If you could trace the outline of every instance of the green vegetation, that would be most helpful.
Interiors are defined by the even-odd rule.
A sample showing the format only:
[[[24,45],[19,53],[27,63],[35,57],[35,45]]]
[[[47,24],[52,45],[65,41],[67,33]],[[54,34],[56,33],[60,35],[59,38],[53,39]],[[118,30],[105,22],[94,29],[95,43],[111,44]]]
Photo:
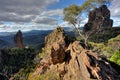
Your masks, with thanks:
[[[5,49],[1,50],[2,56],[2,61],[0,65],[1,66],[0,68],[0,72],[8,76],[9,78],[10,76],[13,80],[17,80],[23,78],[25,78],[21,80],[23,80],[26,79],[28,74],[34,69],[36,65],[33,60],[36,54],[34,50],[34,49],[27,48],[26,50],[26,48],[20,49],[14,48],[12,49]]]
[[[88,48],[88,39],[90,36],[98,31],[99,31],[100,27],[96,28],[98,27],[94,28],[90,27],[92,28],[90,28],[86,31],[80,31],[78,27],[82,27],[80,26],[81,24],[82,19],[83,21],[82,13],[84,13],[82,12],[87,13],[94,8],[99,6],[99,4],[107,4],[105,5],[110,4],[111,0],[87,0],[83,3],[84,4],[80,6],[74,5],[75,4],[68,6],[70,7],[64,8],[64,16],[65,14],[64,20],[70,23],[71,25],[72,23],[72,27],[76,30],[75,31],[78,35],[79,36],[84,40],[85,48]],[[102,19],[104,18],[102,17],[101,17]],[[103,24],[102,22],[101,25]]]
[[[101,55],[106,57],[107,59],[116,64],[120,66],[120,35],[117,34],[120,34],[119,30],[120,28],[104,28],[104,30],[101,30],[101,32],[97,34],[93,34],[92,36],[89,34],[93,33],[92,30],[86,34],[82,33],[84,32],[79,31],[78,27],[80,27],[79,23],[81,20],[77,17],[82,14],[82,12],[86,11],[87,12],[94,8],[98,4],[109,4],[111,0],[86,0],[84,4],[81,6],[74,5],[70,5],[70,6],[64,9],[64,12],[65,16],[64,20],[69,22],[69,23],[73,25],[76,30],[76,31],[79,35],[79,37],[75,38],[82,41],[84,39],[85,46],[87,47],[86,45],[88,41],[89,36],[91,36],[90,39],[91,42],[89,42],[89,48],[94,51]],[[0,72],[6,75],[12,80],[60,80],[60,79],[59,75],[58,75],[52,71],[47,70],[45,73],[46,74],[38,75],[40,74],[34,75],[34,72],[33,72],[36,67],[36,66],[40,61],[40,60],[48,54],[45,54],[44,48],[42,48],[41,52],[37,54],[35,51],[36,48],[37,51],[38,49],[40,50],[43,45],[41,46],[39,45],[34,49],[30,49],[27,45],[26,48],[20,49],[16,48],[8,49],[3,49],[1,50],[2,56],[2,58],[0,53],[0,57],[1,60],[0,65]],[[54,42],[58,40],[59,40],[59,36],[65,36],[60,34],[61,35],[55,34],[61,32],[61,29],[58,29],[56,33],[55,31],[52,35],[55,37],[54,39],[49,36],[47,37],[51,39],[47,42],[49,43],[45,43],[50,45]],[[71,42],[75,40],[74,36],[73,38],[69,37],[68,38]],[[36,40],[32,42],[34,42],[38,43],[40,41],[36,41]],[[76,24],[78,24],[78,26],[76,27]],[[40,39],[39,36],[38,39]],[[28,43],[30,43],[29,41]],[[118,37],[115,37],[116,36]],[[114,37],[116,38],[113,38]],[[111,38],[113,39],[110,39]],[[49,51],[49,48],[48,49]]]
[[[64,16],[65,14],[64,20],[69,22],[69,23],[74,25],[78,22],[75,22],[78,20],[74,18],[79,15],[80,15],[84,12],[89,12],[89,11],[97,6],[101,5],[102,4],[106,4],[106,5],[111,3],[111,0],[86,0],[81,6],[73,5],[75,4],[68,6],[70,7],[64,8]],[[73,16],[74,16],[74,17],[73,18]]]
[[[91,49],[96,52],[100,54],[101,55],[106,56],[104,57],[110,58],[113,54],[114,52],[115,54],[115,51],[120,49],[120,35],[117,36],[117,37],[109,39],[107,43],[102,42],[102,43],[89,42],[90,46]]]
[[[110,61],[114,62],[115,63],[120,66],[120,50],[117,50],[112,56],[110,59]]]
[[[44,49],[43,47],[42,50],[39,54],[38,54],[40,59],[41,59],[45,56]]]
[[[110,58],[113,53],[111,52],[111,48],[108,46],[106,45],[108,44],[100,43],[89,42],[90,49],[98,53],[98,54],[107,58]]]
[[[109,40],[108,41],[108,45],[111,49],[112,53],[113,52],[119,49],[120,49],[120,35],[118,35],[118,36]]]
[[[111,28],[102,28],[101,32],[94,34],[93,33],[91,37],[90,35],[89,41],[91,41],[97,43],[101,43],[102,42],[107,43],[109,39],[113,38],[120,34],[120,27],[113,27]]]
[[[54,74],[54,71],[49,71],[49,70],[48,68],[47,72],[43,73],[45,74],[38,75],[40,74],[35,74],[35,70],[34,72],[30,72],[28,77],[27,80],[60,80],[59,74],[58,76],[55,72]],[[42,48],[42,49],[38,55],[37,58],[38,56],[41,60],[44,56],[48,56],[44,53],[44,48]]]
[[[88,32],[84,31],[86,33],[84,33],[81,31],[80,31],[78,27],[81,27],[81,22],[83,19],[83,15],[81,14],[86,13],[87,13],[96,7],[100,7],[98,6],[105,4],[103,5],[108,5],[108,7],[111,2],[111,0],[87,0],[80,6],[78,6],[73,4],[66,8],[64,8],[64,16],[65,14],[64,20],[70,23],[71,25],[72,23],[72,27],[76,30],[75,31],[78,35],[79,36],[84,40],[84,43],[87,48],[88,44],[88,40],[89,36],[90,36],[100,30],[96,28],[88,28],[90,29],[86,31]]]
[[[113,68],[120,74],[120,48],[118,51],[117,49],[109,60],[110,63]]]

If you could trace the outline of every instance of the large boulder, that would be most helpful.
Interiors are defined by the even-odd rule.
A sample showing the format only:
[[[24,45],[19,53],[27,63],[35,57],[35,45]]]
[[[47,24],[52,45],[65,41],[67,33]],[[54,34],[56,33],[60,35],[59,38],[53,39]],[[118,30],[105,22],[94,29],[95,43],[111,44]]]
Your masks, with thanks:
[[[113,21],[114,20],[110,19],[110,12],[106,5],[104,5],[100,6],[102,7],[96,8],[93,10],[89,12],[88,20],[89,21],[85,24],[84,29],[85,32],[91,29],[97,29],[101,27],[112,27],[113,25]]]
[[[24,47],[23,42],[22,32],[19,30],[14,36],[14,40],[15,46],[19,48],[23,48]]]

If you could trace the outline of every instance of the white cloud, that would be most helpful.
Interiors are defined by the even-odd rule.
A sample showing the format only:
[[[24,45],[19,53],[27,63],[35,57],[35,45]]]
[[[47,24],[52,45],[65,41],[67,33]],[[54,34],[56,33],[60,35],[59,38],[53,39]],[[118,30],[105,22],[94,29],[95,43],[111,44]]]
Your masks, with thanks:
[[[109,9],[111,13],[111,18],[112,18],[114,22],[113,21],[113,26],[120,26],[120,0],[112,0],[112,3],[110,7],[109,8]]]
[[[64,27],[68,27],[72,26],[72,25],[65,21],[61,23],[60,22],[59,26]]]
[[[64,21],[59,24],[59,25],[63,27],[69,27],[73,26],[66,21]],[[89,18],[85,18],[81,20],[79,28],[80,27],[82,27],[87,23],[88,19]],[[76,24],[76,26],[77,26],[77,25]]]
[[[57,24],[57,19],[46,16],[40,16],[36,17],[33,21],[35,23],[40,24],[53,25]]]
[[[47,11],[47,7],[51,4],[58,2],[60,1],[58,0],[0,0],[0,31],[4,32],[8,32],[15,31],[19,30],[19,29],[23,31],[33,30],[48,29],[46,28],[50,29],[55,28],[56,24],[57,24],[57,20],[54,18],[49,16],[58,16],[62,15],[62,9],[52,10]],[[5,23],[2,23],[3,22]]]
[[[79,26],[83,27],[88,21],[88,18],[84,18],[83,20],[82,18],[81,25]]]
[[[40,15],[40,13],[46,10],[47,6],[51,4],[60,1],[58,0],[0,0],[0,21],[4,21],[19,22],[29,22],[38,15]]]
[[[111,6],[109,8],[111,12],[111,16],[114,17],[120,17],[120,0],[113,0]]]
[[[55,9],[55,10],[44,11],[44,12],[40,14],[43,16],[63,16],[63,9]]]
[[[115,27],[116,26],[120,26],[120,18],[118,17],[112,17],[112,18],[114,21],[113,26]]]
[[[56,27],[56,25],[51,25],[39,24],[29,25],[25,25],[21,24],[23,25],[19,25],[15,24],[17,25],[10,25],[8,26],[4,25],[0,25],[0,32],[17,32],[19,30],[23,31],[22,32],[26,31],[35,30],[48,30],[49,28],[49,30],[57,28]]]

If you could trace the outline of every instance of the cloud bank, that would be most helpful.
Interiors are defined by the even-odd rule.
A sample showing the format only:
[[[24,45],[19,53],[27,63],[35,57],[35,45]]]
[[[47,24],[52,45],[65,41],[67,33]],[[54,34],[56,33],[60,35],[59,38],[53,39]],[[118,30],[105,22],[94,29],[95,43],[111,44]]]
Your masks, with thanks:
[[[0,31],[9,31],[13,29],[14,27],[14,31],[16,28],[16,30],[20,29],[24,29],[29,30],[27,29],[26,28],[28,28],[28,27],[25,28],[25,26],[30,26],[29,27],[30,30],[31,29],[36,29],[36,25],[38,29],[43,27],[44,24],[44,27],[53,25],[53,26],[57,24],[57,19],[56,19],[51,16],[61,16],[62,14],[62,9],[50,10],[48,12],[47,8],[49,5],[59,2],[59,0],[0,0]],[[9,23],[12,23],[12,25],[9,25]],[[57,14],[56,12],[57,10]],[[32,26],[34,27],[31,27]]]
[[[16,31],[20,29],[21,30],[26,31],[33,30],[48,29],[52,29],[56,27],[59,23],[60,26],[67,27],[71,26],[71,25],[67,23],[69,22],[65,22],[62,20],[64,16],[63,13],[63,9],[58,7],[57,7],[54,9],[48,9],[48,5],[49,6],[53,4],[60,3],[61,0],[0,0],[0,32],[5,32]],[[115,26],[120,25],[120,0],[113,0],[111,6],[109,8],[111,12],[112,19],[114,19],[114,24]],[[82,26],[87,22],[87,18],[82,20],[81,25]],[[60,5],[62,5],[61,3]]]
[[[114,21],[114,26],[120,26],[120,0],[112,0],[112,3],[110,7],[109,8],[111,12],[111,17]]]

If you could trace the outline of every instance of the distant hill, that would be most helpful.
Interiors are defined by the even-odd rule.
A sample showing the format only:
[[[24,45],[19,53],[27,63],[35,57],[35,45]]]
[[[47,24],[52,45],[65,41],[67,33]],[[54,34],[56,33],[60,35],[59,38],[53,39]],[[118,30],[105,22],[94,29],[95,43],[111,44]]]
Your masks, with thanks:
[[[29,32],[23,33],[23,37],[24,45],[29,46],[34,48],[35,47],[43,44],[44,43],[44,39],[46,35],[50,33],[52,30],[34,30]]]
[[[40,31],[42,30],[32,30],[34,31],[24,32],[23,33],[23,37],[24,45],[26,45],[32,47],[36,45],[44,43],[44,37],[52,31],[53,30]],[[4,34],[5,33],[1,33],[4,35],[0,35],[0,48],[14,47],[14,41],[13,43],[14,39],[13,41],[14,37],[14,34],[16,33],[11,32],[7,32]]]
[[[49,33],[53,31],[54,30],[31,30],[33,31],[23,32],[23,41],[25,46],[28,46],[34,48],[38,47],[43,45],[44,43],[45,36],[49,34]],[[14,41],[13,43],[14,39],[13,41],[15,33],[16,32],[0,32],[0,48],[5,48],[14,47]],[[64,28],[67,34],[69,35],[73,35],[74,33],[71,29],[70,27],[66,27]]]
[[[8,42],[0,39],[0,48],[4,48],[11,47],[11,44]]]

